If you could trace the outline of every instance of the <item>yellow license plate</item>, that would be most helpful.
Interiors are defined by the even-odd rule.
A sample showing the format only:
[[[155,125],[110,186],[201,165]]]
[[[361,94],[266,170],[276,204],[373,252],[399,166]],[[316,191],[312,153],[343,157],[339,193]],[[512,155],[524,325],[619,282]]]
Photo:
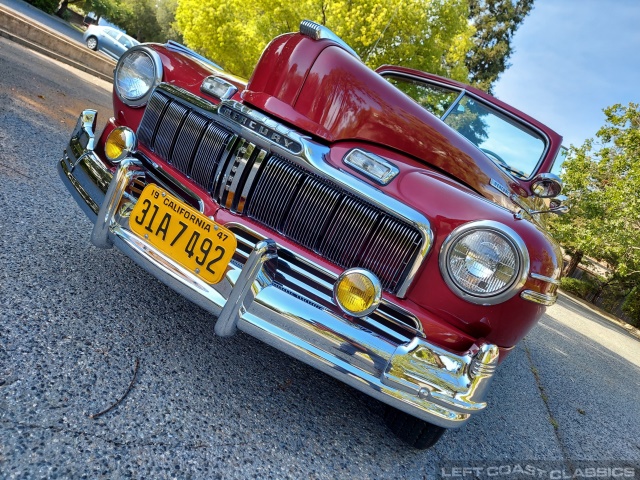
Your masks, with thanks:
[[[136,234],[208,283],[213,284],[221,280],[237,246],[236,238],[232,232],[202,214],[156,185],[152,184],[145,187],[130,216],[129,227]]]

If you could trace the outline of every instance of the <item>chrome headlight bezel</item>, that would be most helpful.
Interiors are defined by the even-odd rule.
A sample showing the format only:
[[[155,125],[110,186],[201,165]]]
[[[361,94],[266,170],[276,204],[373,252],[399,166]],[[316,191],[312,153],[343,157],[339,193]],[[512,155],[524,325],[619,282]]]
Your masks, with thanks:
[[[142,107],[147,103],[154,89],[162,80],[163,72],[163,68],[161,59],[157,52],[146,46],[142,45],[138,45],[127,50],[120,58],[114,71],[114,89],[119,99],[126,105],[132,107]],[[144,94],[136,96],[127,96],[119,89],[120,77],[122,74],[122,68],[126,61],[133,55],[138,55],[141,53],[145,55],[153,62],[153,72],[150,81],[150,86]]]
[[[513,297],[525,284],[530,267],[530,260],[527,247],[523,240],[514,230],[499,222],[487,220],[466,223],[454,229],[444,241],[440,251],[439,261],[440,271],[448,287],[458,296],[472,303],[483,305],[495,305],[506,301]],[[498,236],[510,245],[517,259],[517,267],[516,272],[510,282],[504,287],[493,293],[483,294],[465,289],[451,274],[449,258],[453,247],[466,236],[477,231],[488,231]]]

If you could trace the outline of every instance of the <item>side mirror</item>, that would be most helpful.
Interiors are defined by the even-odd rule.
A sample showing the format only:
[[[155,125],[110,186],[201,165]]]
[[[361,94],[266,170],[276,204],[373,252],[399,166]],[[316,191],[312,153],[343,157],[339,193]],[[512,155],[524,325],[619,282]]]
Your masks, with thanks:
[[[550,173],[542,173],[535,176],[531,184],[531,189],[534,195],[541,198],[552,198],[557,197],[561,193],[563,186],[561,179],[557,175]]]

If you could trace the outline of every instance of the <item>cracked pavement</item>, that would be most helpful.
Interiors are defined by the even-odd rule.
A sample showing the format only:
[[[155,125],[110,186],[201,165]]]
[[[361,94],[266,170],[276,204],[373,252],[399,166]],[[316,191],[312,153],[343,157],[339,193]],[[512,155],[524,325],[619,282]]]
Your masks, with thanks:
[[[618,326],[563,296],[499,369],[489,397],[489,408],[462,429],[448,432],[433,450],[421,452],[406,448],[382,424],[382,405],[242,333],[226,340],[213,335],[214,319],[145,273],[116,250],[97,250],[89,242],[91,226],[59,180],[54,166],[82,108],[97,108],[101,125],[111,114],[110,85],[0,38],[0,271],[0,478],[432,478],[441,462],[521,462],[538,459],[571,466],[580,460],[624,460],[633,465],[640,464],[638,391],[640,386],[640,342]],[[133,388],[118,406],[94,420],[89,416],[106,409],[124,395],[131,382],[137,357],[141,360]]]

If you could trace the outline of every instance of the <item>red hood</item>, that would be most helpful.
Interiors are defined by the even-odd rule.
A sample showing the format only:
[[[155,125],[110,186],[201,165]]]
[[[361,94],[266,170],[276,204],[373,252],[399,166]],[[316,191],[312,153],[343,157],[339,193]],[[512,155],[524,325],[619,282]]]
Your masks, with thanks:
[[[329,41],[315,41],[298,34],[288,34],[277,38],[267,47],[243,95],[244,101],[299,128],[329,143],[345,141],[360,141],[379,145],[404,153],[447,173],[496,203],[511,207],[511,202],[490,183],[491,179],[512,191],[520,192],[519,186],[468,141],[337,45]]]

